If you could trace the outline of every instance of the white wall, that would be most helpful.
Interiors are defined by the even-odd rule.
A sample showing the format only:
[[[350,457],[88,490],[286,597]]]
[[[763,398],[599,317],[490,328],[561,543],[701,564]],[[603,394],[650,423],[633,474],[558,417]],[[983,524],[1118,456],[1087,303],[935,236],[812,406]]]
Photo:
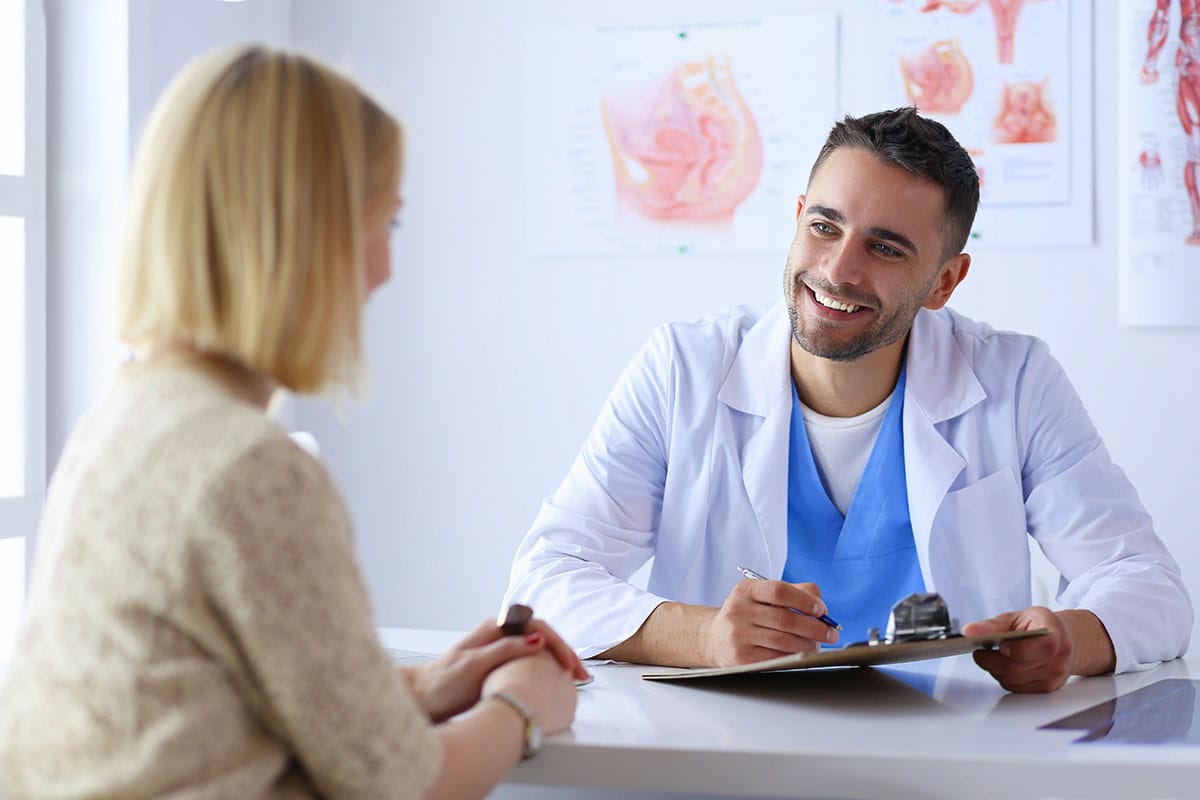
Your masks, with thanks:
[[[465,0],[446,4],[349,2],[332,7],[315,0],[295,0],[292,23],[296,40],[360,76],[394,106],[409,130],[409,153],[402,230],[394,242],[394,281],[371,302],[367,344],[376,379],[373,397],[336,415],[319,403],[301,406],[299,422],[316,433],[357,517],[360,550],[382,624],[462,628],[493,612],[506,583],[510,557],[544,496],[558,486],[619,371],[657,323],[717,311],[735,303],[776,299],[790,229],[780,229],[777,255],[735,258],[528,258],[523,246],[525,31],[533,24],[657,21],[674,13],[691,18],[728,17],[728,4],[716,2],[569,4],[545,0],[511,3]],[[977,251],[974,268],[952,304],[969,315],[1045,338],[1072,376],[1118,463],[1129,473],[1200,597],[1200,544],[1194,535],[1200,428],[1191,413],[1200,385],[1190,355],[1200,342],[1198,330],[1128,330],[1116,326],[1115,79],[1116,19],[1111,5],[1102,2],[1095,11],[1096,244],[1088,248]],[[737,5],[739,17],[771,16],[802,7],[792,2],[752,0]],[[814,68],[799,52],[794,63],[798,100]],[[817,1],[803,8],[837,8],[852,16],[868,6]],[[854,75],[854,37],[844,37],[843,69]]]

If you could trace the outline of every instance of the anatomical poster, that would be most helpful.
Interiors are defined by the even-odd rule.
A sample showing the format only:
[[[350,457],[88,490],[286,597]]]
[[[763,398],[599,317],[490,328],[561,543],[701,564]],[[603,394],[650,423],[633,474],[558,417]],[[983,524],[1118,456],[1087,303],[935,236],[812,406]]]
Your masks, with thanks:
[[[1200,167],[1200,0],[1122,0],[1119,5],[1118,205],[1119,323],[1131,326],[1194,326],[1200,324]]]
[[[1091,9],[1089,0],[876,0],[877,76],[867,104],[876,108],[910,104],[946,125],[973,157],[981,180],[981,204],[973,235],[976,244],[996,247],[1071,246],[1092,243]]]
[[[680,254],[740,252],[781,252],[794,225],[795,200],[807,182],[808,170],[839,110],[837,91],[837,17],[832,13],[812,13],[773,19],[677,20],[651,24],[540,27],[530,31],[527,46],[527,239],[530,252],[539,255]],[[828,70],[796,75],[799,52],[807,65],[829,64]]]

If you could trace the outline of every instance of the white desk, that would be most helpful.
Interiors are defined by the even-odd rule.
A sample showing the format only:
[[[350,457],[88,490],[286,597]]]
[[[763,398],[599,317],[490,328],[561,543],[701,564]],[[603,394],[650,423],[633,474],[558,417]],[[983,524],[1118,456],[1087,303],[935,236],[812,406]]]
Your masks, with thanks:
[[[1185,661],[1171,662],[1148,672],[1076,680],[1049,696],[1007,694],[965,656],[953,658],[885,668],[777,674],[676,684],[646,682],[639,677],[646,667],[618,664],[591,666],[596,681],[581,690],[576,720],[570,732],[548,739],[540,755],[518,766],[507,780],[516,783],[732,796],[907,800],[1006,800],[1023,797],[1080,800],[1156,800],[1200,798],[1200,746],[1169,745],[1073,744],[1085,731],[1042,730],[1038,727],[1165,678],[1200,677]],[[387,628],[380,633],[389,647],[440,653],[458,634]],[[1179,710],[1190,721],[1192,708]]]

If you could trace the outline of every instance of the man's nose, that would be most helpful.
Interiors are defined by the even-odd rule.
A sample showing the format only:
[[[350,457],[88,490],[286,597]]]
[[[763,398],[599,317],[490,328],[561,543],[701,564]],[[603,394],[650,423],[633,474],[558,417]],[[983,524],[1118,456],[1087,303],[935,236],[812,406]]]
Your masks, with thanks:
[[[825,276],[827,281],[834,285],[853,285],[859,282],[862,270],[861,253],[848,236],[838,242],[828,251],[825,266]]]

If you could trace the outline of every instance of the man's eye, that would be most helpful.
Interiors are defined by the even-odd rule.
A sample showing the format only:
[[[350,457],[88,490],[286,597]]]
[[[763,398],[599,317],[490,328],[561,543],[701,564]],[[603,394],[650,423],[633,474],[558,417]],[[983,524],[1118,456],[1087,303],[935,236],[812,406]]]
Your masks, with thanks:
[[[834,232],[833,226],[821,221],[814,221],[811,226],[811,227],[815,232],[823,234],[829,234]]]
[[[874,248],[881,254],[888,257],[900,257],[904,255],[902,252],[885,244],[877,243]]]

